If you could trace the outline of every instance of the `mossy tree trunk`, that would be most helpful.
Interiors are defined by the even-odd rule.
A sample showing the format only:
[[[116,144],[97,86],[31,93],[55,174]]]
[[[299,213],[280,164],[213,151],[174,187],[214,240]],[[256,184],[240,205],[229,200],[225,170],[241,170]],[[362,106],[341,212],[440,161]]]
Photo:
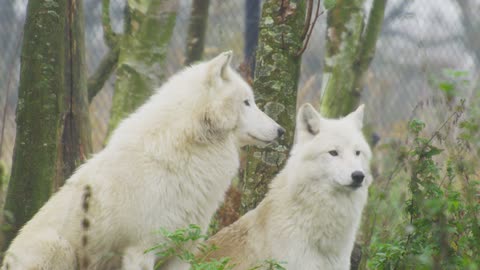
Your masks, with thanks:
[[[286,160],[293,141],[296,109],[296,99],[301,60],[299,53],[303,45],[302,31],[305,22],[306,0],[300,0],[294,1],[270,0],[264,3],[260,25],[258,49],[256,55],[256,61],[255,76],[253,86],[255,90],[257,104],[270,116],[286,129],[287,133],[275,144],[264,148],[249,147],[247,157],[247,164],[240,184],[242,191],[241,211],[244,213],[253,208],[262,200],[274,175],[282,168]]]
[[[6,244],[8,244],[22,225],[31,218],[50,196],[85,158],[90,149],[90,135],[86,89],[83,20],[83,4],[81,0],[71,1],[39,0],[28,2],[21,59],[21,70],[16,120],[17,130],[13,162],[5,206],[5,214],[12,228],[6,232]]]
[[[192,5],[189,24],[187,34],[187,44],[185,65],[189,65],[202,59],[204,49],[206,29],[207,28],[208,14],[210,0],[193,0]]]
[[[383,21],[385,8],[387,0],[374,0],[370,12],[368,22],[366,27],[364,27],[365,14],[363,8],[365,0],[336,0],[336,4],[332,9],[328,10],[327,19],[327,40],[323,79],[322,94],[320,106],[320,112],[327,117],[336,117],[345,116],[358,106],[359,101],[363,88],[364,76],[369,66],[374,54],[377,40]]]
[[[57,174],[55,179],[54,188],[56,190],[64,184],[65,179],[69,178],[76,168],[85,161],[92,150],[91,141],[91,132],[89,114],[89,103],[87,85],[85,47],[85,38],[84,21],[83,4],[82,0],[67,1],[67,26],[65,35],[66,41],[65,80],[65,107],[62,114],[63,124],[63,131],[61,141],[62,149],[61,154],[58,159],[58,164],[62,164],[60,172],[58,167]]]
[[[123,118],[139,107],[152,93],[155,87],[160,86],[164,79],[165,75],[161,68],[165,60],[169,42],[172,35],[176,17],[177,1],[173,0],[154,0],[137,2],[139,1],[129,0],[126,7],[127,9],[125,21],[125,33],[121,39],[119,61],[116,75],[117,76],[109,126],[110,133]]]
[[[95,71],[88,80],[87,86],[88,88],[88,97],[90,103],[96,95],[100,92],[103,87],[105,83],[110,77],[115,70],[116,70],[119,58],[120,48],[119,36],[113,31],[110,18],[110,0],[102,0],[102,24],[105,44],[109,47],[109,51],[107,53],[103,58]]]
[[[374,0],[368,18],[367,26],[364,25],[365,15],[363,8],[365,0],[336,0],[335,6],[328,11],[327,17],[326,52],[324,64],[323,82],[320,105],[320,111],[324,117],[341,117],[346,115],[355,109],[358,105],[364,85],[364,78],[375,53],[376,44],[383,22],[385,9],[387,0]],[[356,243],[351,258],[351,269],[358,269],[362,256],[361,246]]]

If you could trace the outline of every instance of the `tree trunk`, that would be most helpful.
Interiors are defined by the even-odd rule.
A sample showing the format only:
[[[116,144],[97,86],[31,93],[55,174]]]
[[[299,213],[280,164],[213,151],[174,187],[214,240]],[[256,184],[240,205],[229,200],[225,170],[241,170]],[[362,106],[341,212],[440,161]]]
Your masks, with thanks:
[[[188,26],[186,58],[185,65],[189,65],[202,59],[204,48],[206,29],[207,28],[208,12],[210,0],[193,0],[192,5],[189,26]]]
[[[288,132],[274,145],[263,148],[250,147],[248,151],[246,168],[241,183],[242,195],[242,209],[243,213],[255,207],[263,198],[268,188],[270,181],[283,166],[293,142],[296,107],[296,98],[301,59],[298,53],[302,47],[303,41],[301,36],[304,25],[306,4],[304,0],[291,1],[269,0],[264,3],[260,26],[259,43],[256,58],[256,66],[254,84],[257,104],[270,116],[285,128]]]
[[[126,7],[128,12],[125,21],[125,33],[121,40],[120,52],[115,89],[113,100],[111,117],[109,125],[109,133],[113,130],[121,120],[140,106],[152,93],[155,87],[159,86],[164,80],[165,75],[161,67],[166,57],[167,49],[173,30],[175,24],[177,5],[177,1],[173,0],[152,0],[132,3],[129,1]]]
[[[363,78],[373,57],[379,32],[383,21],[384,13],[387,0],[374,0],[366,29],[364,30],[364,23],[365,15],[363,11],[363,5],[366,0],[337,0],[335,7],[328,11],[327,20],[327,40],[320,111],[325,117],[336,117],[345,116],[358,106],[361,93],[363,89]]]
[[[91,132],[89,114],[89,106],[86,71],[85,44],[84,17],[82,0],[67,1],[67,27],[65,31],[66,44],[65,77],[65,106],[62,117],[63,121],[63,132],[61,140],[62,148],[61,155],[56,159],[59,166],[54,184],[55,191],[64,184],[65,179],[69,178],[77,167],[85,161],[92,150],[91,145]]]
[[[102,21],[103,33],[105,44],[109,47],[109,51],[103,58],[95,71],[92,75],[88,80],[87,85],[89,102],[91,102],[96,95],[100,92],[103,87],[105,83],[116,69],[118,64],[120,49],[120,42],[118,42],[119,38],[112,28],[110,17],[110,0],[102,0]]]
[[[248,77],[253,77],[255,69],[255,53],[258,45],[259,25],[261,6],[261,0],[246,0],[245,3],[246,14],[245,15],[245,33],[244,62],[245,68],[247,72]]]
[[[363,0],[337,0],[334,8],[328,11],[327,19],[326,54],[324,64],[322,95],[320,111],[325,117],[335,117],[347,115],[357,104],[360,96],[358,89],[354,89],[355,71],[354,67],[356,63],[358,51],[361,43],[361,37],[364,25]]]
[[[50,196],[85,158],[90,149],[90,134],[86,88],[83,19],[83,4],[81,0],[69,1],[40,0],[28,2],[21,59],[21,68],[17,114],[17,131],[13,162],[5,207],[5,214],[12,228],[6,232],[7,245],[22,225],[31,218]]]
[[[387,0],[374,0],[371,8],[367,25],[364,30],[364,25],[365,15],[363,11],[363,5],[366,0],[336,0],[336,6],[328,11],[327,20],[327,40],[325,61],[323,78],[322,95],[320,106],[320,111],[324,117],[341,117],[346,115],[355,109],[358,105],[364,85],[364,78],[374,55],[376,44],[381,27],[383,23],[385,8]],[[358,269],[362,256],[361,246],[356,243],[351,258],[351,269]]]

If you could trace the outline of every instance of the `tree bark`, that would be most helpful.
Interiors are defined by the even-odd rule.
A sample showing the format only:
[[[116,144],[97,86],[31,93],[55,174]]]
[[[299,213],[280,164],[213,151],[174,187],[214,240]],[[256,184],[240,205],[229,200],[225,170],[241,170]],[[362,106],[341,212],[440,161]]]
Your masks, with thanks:
[[[65,179],[69,178],[77,167],[85,161],[92,150],[91,141],[91,132],[89,114],[89,104],[86,71],[85,44],[84,17],[82,0],[72,0],[67,2],[67,24],[65,36],[66,40],[65,93],[65,107],[62,114],[63,124],[63,132],[61,140],[62,147],[62,151],[57,160],[58,167],[54,185],[54,190],[58,190],[64,183]]]
[[[386,4],[388,0],[374,0],[370,12],[365,30],[364,25],[365,15],[363,11],[363,7],[365,0],[336,0],[336,5],[332,9],[328,10],[327,19],[326,52],[324,64],[324,68],[323,81],[320,106],[320,111],[323,116],[333,118],[345,116],[352,111],[358,106],[361,95],[364,85],[364,78],[375,53],[376,43],[383,23]],[[358,269],[362,258],[362,250],[360,245],[356,243],[351,258],[351,270]]]
[[[258,45],[259,27],[260,16],[261,6],[261,0],[246,0],[245,3],[246,14],[245,15],[245,33],[244,62],[245,68],[247,72],[248,77],[253,77],[255,69],[255,53]]]
[[[327,20],[327,37],[326,54],[324,64],[322,95],[320,106],[320,112],[327,117],[338,117],[346,115],[358,106],[359,101],[363,87],[363,79],[375,52],[376,43],[383,21],[385,8],[387,0],[374,0],[370,13],[367,26],[364,32],[364,23],[365,15],[363,11],[363,5],[366,0],[337,0],[335,7],[328,11]]]
[[[189,65],[202,59],[204,48],[206,30],[207,26],[208,16],[208,12],[210,0],[193,0],[192,5],[189,25],[188,27],[186,56],[185,65]]]
[[[325,54],[323,81],[320,111],[325,117],[335,117],[347,115],[357,104],[360,97],[360,92],[353,87],[355,76],[354,68],[357,60],[358,50],[361,43],[361,37],[364,25],[363,23],[364,19],[363,4],[364,0],[337,0],[334,8],[328,10],[327,17],[326,56]]]
[[[372,7],[368,19],[367,25],[365,31],[362,36],[362,40],[358,52],[357,62],[355,66],[355,77],[353,87],[355,92],[361,93],[365,84],[364,78],[367,71],[373,59],[375,53],[377,41],[382,28],[387,0],[373,0]],[[352,110],[356,108],[355,106]],[[358,104],[358,100],[356,103]]]
[[[177,1],[173,0],[152,0],[143,2],[133,2],[129,1],[127,4],[128,15],[125,21],[125,33],[120,41],[121,42],[119,60],[117,71],[117,76],[109,126],[109,133],[113,130],[123,118],[132,112],[145,102],[147,98],[151,95],[155,87],[160,85],[164,80],[165,75],[162,71],[161,67],[166,57],[167,47],[171,37],[175,23],[177,6]]]
[[[263,198],[268,189],[268,185],[276,173],[283,167],[293,142],[296,107],[296,98],[301,59],[297,52],[304,46],[301,35],[305,20],[305,12],[306,4],[304,0],[291,1],[281,0],[269,0],[264,3],[260,26],[259,43],[256,58],[256,64],[254,86],[257,104],[270,116],[285,128],[288,132],[274,145],[263,148],[250,147],[247,152],[247,162],[243,177],[240,184],[243,194],[241,208],[243,213],[255,207]]]
[[[113,31],[110,18],[110,0],[102,0],[102,19],[103,35],[105,43],[109,48],[109,52],[104,56],[99,65],[93,74],[88,80],[87,89],[88,87],[88,97],[90,103],[96,95],[100,92],[103,87],[105,83],[110,77],[115,70],[116,70],[119,58],[120,48],[117,34]]]
[[[12,229],[6,232],[6,244],[8,245],[20,227],[33,216],[48,199],[52,193],[58,189],[80,163],[84,161],[91,148],[85,68],[85,62],[83,4],[81,0],[59,1],[38,0],[40,1],[29,1],[27,8],[27,16],[24,31],[24,40],[22,48],[19,96],[17,107],[17,131],[12,169],[4,210]]]

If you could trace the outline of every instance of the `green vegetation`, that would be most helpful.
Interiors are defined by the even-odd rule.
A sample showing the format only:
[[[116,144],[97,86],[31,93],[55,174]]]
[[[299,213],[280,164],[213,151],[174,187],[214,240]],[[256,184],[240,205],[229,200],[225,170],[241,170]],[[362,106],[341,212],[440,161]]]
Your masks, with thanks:
[[[333,4],[328,1],[323,4],[331,8],[327,15],[326,53],[324,62],[323,83],[320,104],[320,111],[324,117],[341,117],[346,115],[357,107],[359,102],[364,85],[364,76],[369,67],[374,55],[377,41],[383,21],[387,0],[374,0],[368,17],[368,21],[365,27],[364,22],[366,15],[363,8],[365,0],[336,0]]]
[[[362,232],[365,254],[361,265],[361,269],[480,269],[480,206],[478,199],[480,188],[478,145],[479,139],[479,117],[474,108],[468,109],[465,100],[455,101],[455,93],[459,90],[455,80],[466,75],[462,73],[447,71],[451,80],[438,82],[438,87],[445,95],[445,102],[451,106],[451,111],[433,131],[427,131],[429,125],[417,119],[412,119],[408,124],[408,136],[404,142],[392,142],[382,146],[376,153],[386,158],[377,157],[376,167],[386,167],[387,174],[378,176],[370,191],[371,197],[366,211]],[[470,112],[467,117],[466,111]]]
[[[207,236],[202,234],[200,226],[194,225],[190,225],[186,228],[178,229],[172,232],[161,228],[159,232],[168,242],[152,247],[144,252],[154,252],[161,258],[154,268],[159,269],[161,265],[171,258],[177,258],[186,263],[191,264],[191,270],[225,270],[232,269],[233,265],[229,264],[230,260],[229,258],[223,258],[216,260],[206,259],[211,252],[218,249],[215,247],[200,243],[198,247],[198,253],[196,254],[188,249],[196,242],[199,241],[206,240]],[[248,270],[285,270],[281,263],[274,260],[265,260],[263,263]]]

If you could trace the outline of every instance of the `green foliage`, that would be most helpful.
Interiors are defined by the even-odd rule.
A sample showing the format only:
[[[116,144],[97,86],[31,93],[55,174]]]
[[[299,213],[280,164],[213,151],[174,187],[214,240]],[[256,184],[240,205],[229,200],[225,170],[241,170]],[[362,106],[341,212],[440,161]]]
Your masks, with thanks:
[[[461,93],[465,91],[465,86],[469,86],[470,82],[467,78],[469,74],[465,71],[448,69],[444,69],[439,76],[436,75],[431,77],[429,80],[430,85],[434,88],[438,88],[444,94],[448,101],[452,100],[457,96],[461,95]]]
[[[418,119],[412,119],[407,126],[408,134],[406,140],[398,141],[394,140],[377,148],[373,171],[382,170],[370,190],[370,196],[362,229],[364,242],[364,257],[360,269],[480,269],[480,207],[478,199],[480,194],[480,170],[478,166],[480,159],[480,112],[477,105],[480,98],[480,91],[473,95],[470,104],[458,97],[468,89],[469,83],[466,72],[446,69],[439,77],[430,80],[444,95],[447,114],[443,114],[444,120],[433,130],[430,125]]]
[[[167,241],[159,245],[153,247],[145,251],[145,253],[155,251],[155,254],[161,258],[155,266],[155,269],[159,269],[159,267],[169,259],[175,257],[191,265],[191,270],[225,270],[232,268],[228,266],[229,260],[228,258],[223,258],[219,260],[213,260],[206,262],[204,260],[212,251],[216,250],[216,247],[203,244],[199,244],[200,255],[196,256],[189,248],[194,243],[199,240],[205,240],[207,236],[202,234],[200,226],[194,225],[190,225],[186,228],[184,228],[171,232],[162,228],[159,232]]]
[[[209,246],[203,243],[198,244],[198,252],[196,253],[190,251],[197,241],[206,240],[207,236],[202,234],[201,229],[199,226],[191,224],[186,228],[178,229],[172,232],[164,229],[160,229],[159,232],[166,240],[166,242],[153,247],[145,251],[145,253],[154,252],[160,259],[155,266],[155,269],[159,269],[163,263],[172,258],[177,258],[186,263],[191,265],[191,270],[228,270],[234,267],[230,262],[230,258],[208,259],[209,255],[218,248],[214,246]],[[282,266],[283,262],[278,262],[275,260],[265,260],[263,263],[250,269],[251,270],[284,270],[286,269]]]
[[[429,136],[425,136],[424,131],[427,125],[422,121],[415,119],[409,122],[408,129],[411,137],[403,147],[406,151],[407,155],[401,155],[398,161],[406,171],[398,173],[396,180],[408,186],[402,217],[391,224],[395,228],[391,232],[373,233],[371,244],[367,253],[370,257],[368,263],[368,268],[373,269],[479,269],[480,263],[480,206],[476,200],[477,192],[480,187],[477,174],[475,174],[474,160],[468,160],[468,142],[471,138],[468,134],[477,129],[472,119],[461,121],[465,108],[465,102],[461,101],[448,118]],[[461,131],[459,137],[453,143],[449,140],[452,127],[456,127]]]
[[[286,264],[286,262],[279,262],[275,260],[265,260],[263,263],[248,270],[261,270],[259,269],[266,270],[286,270],[286,268],[281,265]]]
[[[329,9],[333,9],[331,8],[335,7],[336,3],[336,0],[324,0],[323,2],[324,8],[328,10]]]

